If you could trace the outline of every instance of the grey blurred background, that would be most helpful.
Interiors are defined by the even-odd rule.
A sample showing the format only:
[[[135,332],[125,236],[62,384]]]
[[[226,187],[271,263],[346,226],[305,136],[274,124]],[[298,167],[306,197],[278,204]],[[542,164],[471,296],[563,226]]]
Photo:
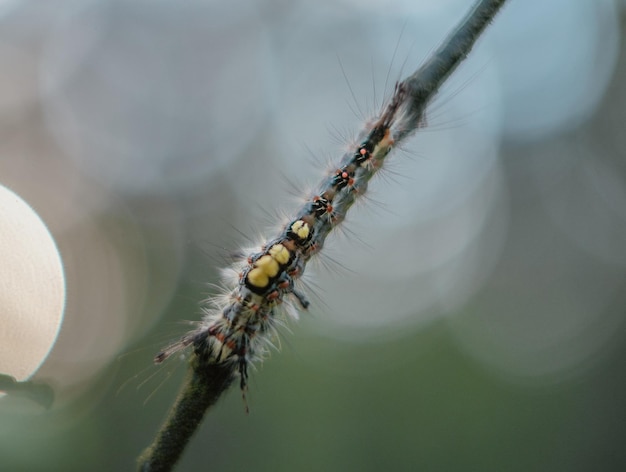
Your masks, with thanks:
[[[281,337],[282,348],[252,374],[248,417],[236,388],[210,413],[180,462],[180,471],[372,471],[376,470],[481,471],[626,471],[626,362],[626,92],[625,3],[611,0],[512,0],[431,106],[426,127],[394,155],[362,205],[357,205],[318,262],[306,270],[314,306]],[[54,348],[34,378],[55,387],[56,403],[48,412],[23,399],[0,398],[0,471],[133,470],[135,457],[149,443],[172,402],[185,371],[184,360],[174,359],[161,368],[152,367],[153,354],[188,328],[183,321],[199,319],[199,301],[211,294],[230,253],[273,234],[392,91],[394,82],[414,70],[471,6],[471,0],[419,1],[344,0],[327,1],[0,0],[0,184],[12,189],[34,208],[53,234],[64,264],[67,292],[65,319]]]

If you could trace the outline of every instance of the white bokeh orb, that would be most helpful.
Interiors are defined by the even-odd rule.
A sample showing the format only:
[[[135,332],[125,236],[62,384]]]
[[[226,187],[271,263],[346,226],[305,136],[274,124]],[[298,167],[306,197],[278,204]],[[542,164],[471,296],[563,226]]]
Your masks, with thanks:
[[[17,195],[6,187],[0,185],[0,367],[0,373],[12,376],[21,381],[33,375],[45,360],[57,338],[63,318],[65,299],[65,282],[62,262],[54,241],[45,224],[33,209]]]

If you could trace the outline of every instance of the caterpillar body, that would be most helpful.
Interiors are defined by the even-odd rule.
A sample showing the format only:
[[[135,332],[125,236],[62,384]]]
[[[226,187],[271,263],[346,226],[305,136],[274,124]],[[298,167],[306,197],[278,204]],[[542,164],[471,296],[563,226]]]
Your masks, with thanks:
[[[224,273],[223,295],[210,300],[203,318],[195,329],[156,355],[155,363],[160,363],[176,352],[192,345],[195,355],[208,364],[230,364],[240,375],[240,387],[245,394],[248,378],[248,368],[251,363],[263,359],[276,336],[276,327],[282,323],[281,312],[286,312],[296,319],[299,310],[306,310],[310,303],[298,287],[298,280],[304,272],[307,262],[321,250],[329,233],[344,220],[346,214],[355,201],[366,192],[369,181],[383,165],[385,159],[395,144],[420,126],[415,124],[423,120],[423,106],[417,109],[413,106],[411,84],[407,80],[397,84],[393,95],[378,117],[359,137],[357,146],[343,155],[335,171],[322,180],[314,195],[308,199],[292,219],[282,229],[278,235],[262,246],[260,250],[242,258]]]

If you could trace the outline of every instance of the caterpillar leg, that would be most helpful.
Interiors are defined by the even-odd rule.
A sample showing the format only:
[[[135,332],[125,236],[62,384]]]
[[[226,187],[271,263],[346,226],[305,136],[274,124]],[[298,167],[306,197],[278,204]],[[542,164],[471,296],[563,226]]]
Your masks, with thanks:
[[[246,395],[248,382],[248,372],[247,370],[248,366],[248,362],[245,357],[246,356],[240,355],[238,361],[238,369],[240,376],[240,388],[242,393],[242,397],[246,414],[250,413],[249,412],[249,408]]]

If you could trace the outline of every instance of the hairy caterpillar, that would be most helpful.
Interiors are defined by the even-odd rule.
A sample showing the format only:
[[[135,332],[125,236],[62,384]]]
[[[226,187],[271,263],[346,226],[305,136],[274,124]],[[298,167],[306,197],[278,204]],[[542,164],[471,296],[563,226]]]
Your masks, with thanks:
[[[333,229],[343,221],[347,212],[357,199],[365,194],[369,181],[383,165],[385,158],[398,142],[417,129],[423,119],[424,106],[414,107],[416,89],[408,79],[397,84],[393,96],[380,114],[359,137],[358,146],[344,154],[335,170],[318,185],[317,190],[274,238],[270,239],[257,251],[240,260],[224,273],[224,294],[211,300],[198,327],[157,354],[155,362],[160,363],[177,351],[191,345],[197,357],[210,364],[230,364],[239,372],[240,388],[245,392],[247,385],[249,363],[263,359],[276,335],[276,325],[281,322],[281,310],[296,318],[298,309],[306,310],[310,303],[298,287],[298,280],[304,272],[307,262],[322,249],[326,238]]]

